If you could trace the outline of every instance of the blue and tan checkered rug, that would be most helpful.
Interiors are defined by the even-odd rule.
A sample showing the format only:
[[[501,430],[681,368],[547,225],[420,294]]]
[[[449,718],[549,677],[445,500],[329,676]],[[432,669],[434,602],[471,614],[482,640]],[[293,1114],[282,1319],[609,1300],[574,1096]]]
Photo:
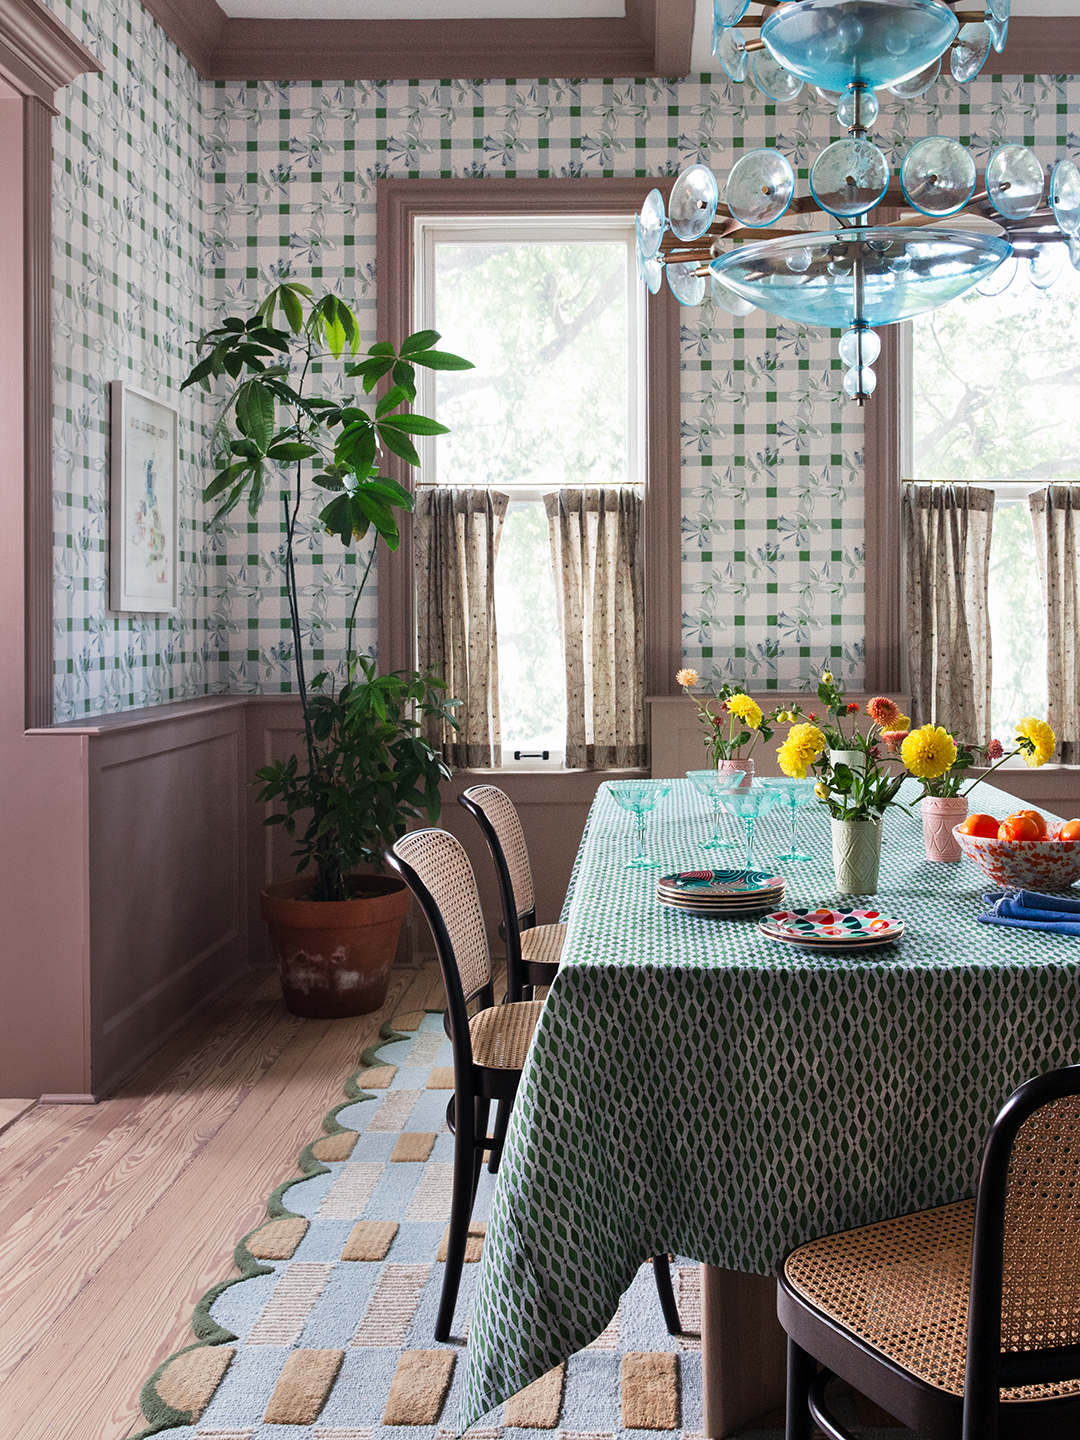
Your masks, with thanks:
[[[142,1435],[161,1434],[176,1440],[451,1440],[478,1266],[466,1263],[451,1342],[441,1346],[431,1338],[443,1278],[439,1252],[451,1206],[453,1139],[444,1124],[453,1057],[438,1013],[396,1015],[345,1088],[346,1100],[323,1119],[323,1135],[304,1148],[299,1162],[302,1178],[286,1182],[270,1196],[267,1221],[235,1249],[240,1276],[216,1286],[200,1301],[192,1325],[199,1342],[166,1361],[144,1386],[142,1403],[149,1425]],[[604,1335],[469,1432],[473,1440],[702,1440],[699,1270],[692,1262],[677,1262],[673,1274],[684,1334],[671,1338],[664,1328],[649,1266],[643,1267]],[[484,1171],[477,1199],[468,1259],[479,1259],[494,1180]],[[851,1417],[863,1440],[902,1440],[906,1433],[856,1406]],[[745,1430],[743,1440],[781,1440],[780,1428]]]

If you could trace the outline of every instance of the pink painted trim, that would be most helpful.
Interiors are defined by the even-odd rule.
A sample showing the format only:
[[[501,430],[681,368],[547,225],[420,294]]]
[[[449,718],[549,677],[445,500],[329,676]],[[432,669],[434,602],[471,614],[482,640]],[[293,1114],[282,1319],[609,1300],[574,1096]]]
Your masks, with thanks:
[[[101,64],[50,12],[39,0],[0,0],[0,71],[21,94],[33,94],[56,113],[53,104],[54,92],[84,72],[102,72]]]
[[[1080,74],[1080,16],[1028,16],[1011,17],[1007,42],[1001,56],[992,52],[985,67],[984,74],[1020,75],[1025,74]]]
[[[900,395],[898,338],[895,325],[878,330],[883,347],[875,367],[878,377],[877,389],[864,408],[864,528],[865,568],[864,572],[865,688],[873,694],[895,691],[900,687],[901,632],[900,483]],[[877,223],[886,223],[893,215],[882,215]]]

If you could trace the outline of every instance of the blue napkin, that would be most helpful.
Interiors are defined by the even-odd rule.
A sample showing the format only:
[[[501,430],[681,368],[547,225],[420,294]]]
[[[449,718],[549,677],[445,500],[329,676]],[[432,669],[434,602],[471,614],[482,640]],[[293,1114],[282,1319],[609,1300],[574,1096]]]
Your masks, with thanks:
[[[1080,897],[1021,890],[1017,892],[993,892],[984,896],[984,900],[991,903],[991,909],[976,918],[981,922],[1019,928],[1037,929],[1059,934],[1080,936]]]

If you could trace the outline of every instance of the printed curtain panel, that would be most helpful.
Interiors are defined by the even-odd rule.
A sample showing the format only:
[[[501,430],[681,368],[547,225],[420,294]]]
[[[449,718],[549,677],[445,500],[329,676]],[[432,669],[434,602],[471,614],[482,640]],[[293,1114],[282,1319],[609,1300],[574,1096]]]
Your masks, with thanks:
[[[567,693],[566,767],[600,769],[642,766],[645,762],[643,568],[641,558],[643,503],[640,491],[632,486],[598,489],[566,489],[544,496],[554,565],[560,628],[565,650]]]
[[[990,734],[991,656],[988,604],[989,553],[994,501],[994,491],[967,486],[905,483],[902,488],[903,525],[907,572],[906,597],[913,726],[932,722],[956,732],[969,743],[977,743]]]
[[[1029,506],[1033,524],[1038,566],[1045,605],[1047,640],[1048,721],[1058,737],[1060,763],[1080,764],[1080,658],[1077,647],[1080,630],[1080,595],[1077,588],[1080,571],[1080,485],[1052,485],[1029,495]]]
[[[435,487],[419,491],[414,514],[414,550],[419,668],[437,672],[448,685],[448,695],[463,702],[454,710],[459,729],[430,718],[425,725],[426,739],[455,768],[484,768],[501,765],[501,747],[494,579],[496,556],[509,499],[507,494],[491,490]]]

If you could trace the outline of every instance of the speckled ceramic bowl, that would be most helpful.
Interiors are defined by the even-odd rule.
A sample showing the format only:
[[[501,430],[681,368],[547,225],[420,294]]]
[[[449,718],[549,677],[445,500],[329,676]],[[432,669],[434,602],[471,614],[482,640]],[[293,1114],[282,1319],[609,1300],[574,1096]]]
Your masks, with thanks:
[[[996,887],[1014,889],[1022,888],[1048,892],[1057,892],[1069,889],[1080,876],[1080,842],[1043,840],[1023,841],[1009,841],[964,834],[957,825],[953,833],[964,854],[976,864]]]

